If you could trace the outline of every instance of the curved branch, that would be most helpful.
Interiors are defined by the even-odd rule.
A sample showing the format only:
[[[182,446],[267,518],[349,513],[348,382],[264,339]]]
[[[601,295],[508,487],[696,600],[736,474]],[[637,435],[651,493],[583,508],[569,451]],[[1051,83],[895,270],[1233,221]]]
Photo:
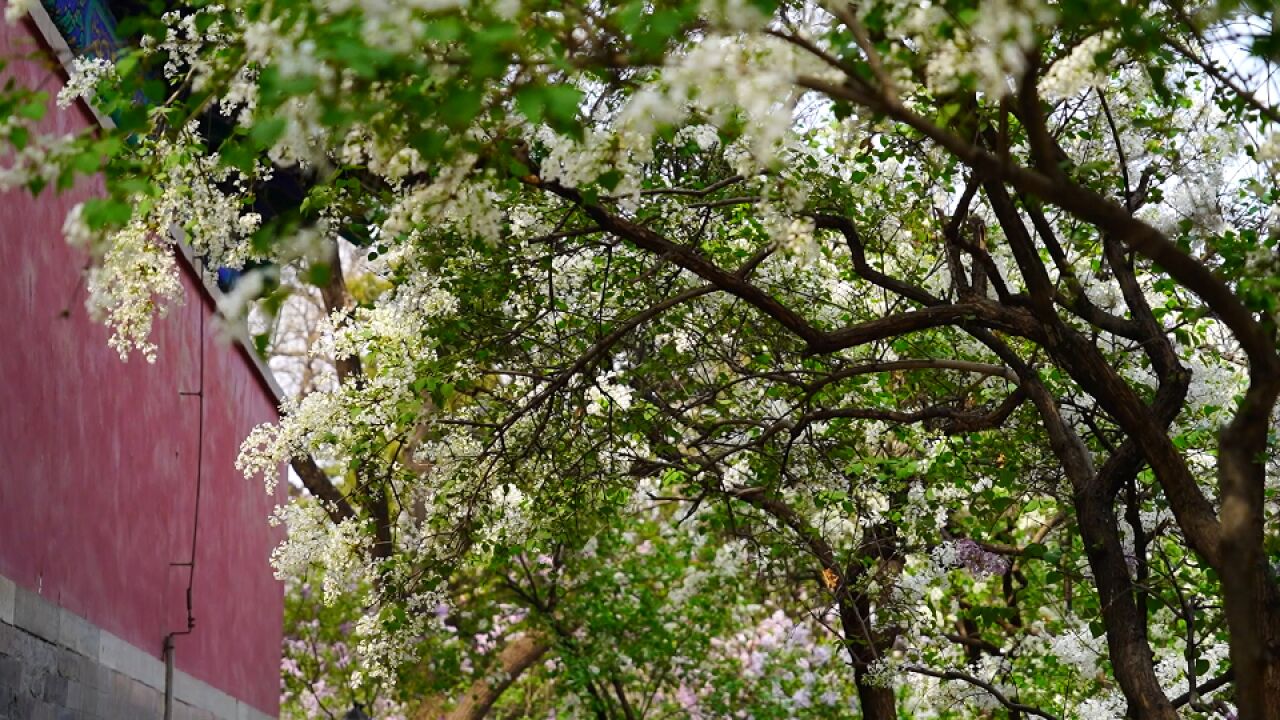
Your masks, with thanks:
[[[1016,189],[1039,197],[1070,212],[1103,231],[1124,239],[1128,246],[1162,267],[1172,278],[1200,298],[1234,334],[1253,364],[1261,371],[1280,372],[1280,359],[1271,334],[1224,281],[1158,230],[1133,216],[1119,204],[1067,180],[1058,180],[1033,170],[1012,164],[972,143],[955,135],[902,105],[879,96],[868,103],[867,98],[845,86],[812,76],[800,76],[796,82],[803,87],[864,105],[881,112],[915,129],[954,155],[957,159],[987,177],[1011,184]]]
[[[1017,375],[1008,367],[986,363],[960,360],[923,358],[869,363],[861,364],[840,370],[824,377],[805,387],[806,397],[811,397],[823,388],[831,384],[860,375],[906,370],[937,369],[953,370],[1003,378],[1014,384],[1019,382]]]
[[[909,665],[902,665],[903,669],[909,672],[945,680],[958,680],[968,683],[985,691],[1008,710],[1025,713],[1050,720],[1060,720],[1057,716],[1033,706],[1026,705],[1009,699],[993,685],[972,675],[954,670],[942,671],[935,670],[921,666]]]
[[[942,304],[941,299],[916,286],[911,285],[871,267],[866,259],[864,246],[855,226],[849,218],[823,213],[808,213],[807,216],[814,220],[816,229],[834,230],[840,232],[846,240],[855,272],[860,276],[878,286],[923,305],[930,306]]]
[[[793,435],[814,422],[840,418],[876,420],[906,424],[937,422],[937,427],[947,433],[973,432],[999,427],[1028,396],[1020,389],[1006,398],[1000,405],[986,412],[972,411],[950,406],[934,406],[915,411],[902,411],[885,408],[835,408],[812,411],[800,417],[792,429]]]
[[[642,248],[665,258],[676,265],[697,275],[722,290],[742,299],[760,310],[809,344],[820,340],[823,334],[803,318],[771,295],[746,280],[743,276],[728,272],[690,248],[673,242],[650,229],[614,214],[599,204],[588,202],[576,189],[567,187],[557,182],[545,182],[538,180],[536,185],[577,205],[603,229],[629,241]]]
[[[434,720],[438,718],[445,720],[480,720],[488,714],[493,705],[506,690],[550,649],[551,644],[540,635],[526,633],[510,641],[498,656],[499,673],[489,674],[473,682],[455,708],[446,715],[438,714],[438,707],[431,703],[424,706],[415,717],[419,720]]]

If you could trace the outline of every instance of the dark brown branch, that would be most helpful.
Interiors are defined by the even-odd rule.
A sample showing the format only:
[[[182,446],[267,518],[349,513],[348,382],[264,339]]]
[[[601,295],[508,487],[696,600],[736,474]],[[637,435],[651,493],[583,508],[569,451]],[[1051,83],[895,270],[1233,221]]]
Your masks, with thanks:
[[[1019,382],[1016,374],[1008,367],[986,363],[960,360],[926,358],[866,363],[842,369],[825,376],[804,387],[806,396],[811,397],[825,387],[837,382],[861,375],[910,370],[952,370],[1004,378],[1013,384]]]
[[[916,423],[930,424],[949,434],[980,431],[999,427],[1028,396],[1019,388],[996,407],[986,412],[969,410],[949,405],[937,405],[915,411],[904,411],[885,408],[834,408],[815,410],[800,416],[790,428],[794,436],[814,422],[842,418],[885,421],[905,424]],[[761,437],[768,437],[767,431]]]
[[[1196,687],[1194,695],[1201,696],[1225,686],[1234,681],[1234,672],[1229,669],[1226,672],[1219,676],[1203,683]],[[1193,697],[1193,693],[1189,691],[1176,697],[1171,700],[1172,705],[1176,708],[1186,705],[1192,701]]]
[[[697,275],[722,290],[742,299],[760,310],[807,343],[821,339],[821,333],[788,307],[741,276],[724,270],[689,247],[675,243],[648,228],[621,217],[596,204],[587,202],[578,191],[555,182],[540,182],[541,187],[577,205],[604,229],[635,244],[639,247],[666,258],[676,265]]]
[[[910,672],[946,680],[958,680],[968,683],[985,691],[1008,710],[1024,713],[1052,720],[1060,720],[1057,716],[1033,706],[1026,705],[1009,699],[993,685],[972,675],[954,670],[941,671],[914,665],[903,665],[903,669]]]
[[[817,229],[835,230],[841,233],[845,239],[855,271],[859,276],[898,295],[912,300],[922,305],[929,306],[942,304],[942,300],[919,288],[887,275],[871,267],[866,259],[864,246],[855,226],[849,218],[823,213],[814,213],[807,215],[814,220]]]
[[[922,133],[979,173],[1011,184],[1016,189],[1042,198],[1107,232],[1123,238],[1130,247],[1162,267],[1175,280],[1199,297],[1235,335],[1241,346],[1259,371],[1280,373],[1280,361],[1271,332],[1260,323],[1227,283],[1158,230],[1133,216],[1122,206],[1076,184],[1005,162],[996,155],[942,128],[906,107],[879,97],[870,100],[845,86],[812,76],[799,76],[798,84],[836,98],[846,99],[885,113]]]
[[[1038,336],[1038,328],[1032,318],[1023,312],[976,298],[972,302],[927,307],[919,310],[891,315],[857,324],[828,333],[821,333],[809,342],[808,354],[829,353],[923,330],[947,326],[962,326],[970,323],[1001,329],[1016,335]]]
[[[309,454],[291,459],[291,466],[309,492],[319,500],[321,505],[335,524],[356,517],[351,505]]]

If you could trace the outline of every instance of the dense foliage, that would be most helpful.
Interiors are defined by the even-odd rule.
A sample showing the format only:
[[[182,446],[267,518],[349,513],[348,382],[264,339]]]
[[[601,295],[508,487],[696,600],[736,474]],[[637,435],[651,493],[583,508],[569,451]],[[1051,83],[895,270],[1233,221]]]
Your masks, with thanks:
[[[242,470],[256,477],[289,460],[311,496],[278,510],[291,535],[275,556],[279,571],[360,618],[338,638],[326,624],[322,664],[349,648],[361,693],[379,682],[420,717],[554,714],[567,717],[1215,717],[1280,718],[1280,617],[1274,416],[1280,381],[1277,227],[1280,118],[1270,73],[1280,53],[1272,7],[1244,1],[873,0],[822,5],[764,0],[664,0],[569,4],[540,0],[227,0],[125,21],[138,46],[109,61],[81,59],[60,100],[88,99],[116,125],[90,137],[46,138],[33,129],[47,98],[12,86],[3,95],[9,186],[68,187],[78,174],[103,173],[108,193],[67,217],[67,239],[92,251],[89,304],[111,325],[120,354],[151,354],[150,318],[177,296],[171,227],[214,266],[256,266],[224,301],[229,316],[266,290],[276,269],[313,285],[327,312],[314,352],[332,359],[337,381],[312,388],[244,443]],[[305,697],[311,671],[299,666],[292,697]]]

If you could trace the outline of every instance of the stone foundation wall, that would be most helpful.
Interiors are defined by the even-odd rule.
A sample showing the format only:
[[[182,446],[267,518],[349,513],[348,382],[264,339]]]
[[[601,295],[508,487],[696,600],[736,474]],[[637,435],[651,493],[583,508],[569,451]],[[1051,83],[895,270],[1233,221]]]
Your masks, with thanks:
[[[164,665],[159,659],[0,576],[0,720],[160,720],[163,716],[164,686]],[[173,720],[270,720],[267,715],[176,669]],[[176,652],[181,653],[181,637]]]

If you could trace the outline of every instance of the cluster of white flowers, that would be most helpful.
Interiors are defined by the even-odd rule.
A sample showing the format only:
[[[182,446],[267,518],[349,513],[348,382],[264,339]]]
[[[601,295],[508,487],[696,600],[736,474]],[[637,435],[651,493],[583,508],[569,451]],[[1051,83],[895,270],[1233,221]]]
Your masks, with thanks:
[[[102,253],[88,270],[86,306],[92,316],[105,322],[111,331],[110,345],[125,361],[134,350],[141,352],[148,362],[155,362],[157,346],[150,340],[154,315],[164,313],[169,304],[181,297],[182,286],[171,246],[154,228],[135,219],[122,230],[111,234],[110,240],[100,248]],[[77,205],[69,213],[64,224],[64,236],[74,244],[92,244],[99,234],[89,229],[83,218],[83,205]]]
[[[1128,704],[1122,693],[1116,690],[1108,692],[1103,692],[1091,697],[1087,698],[1075,707],[1073,716],[1082,720],[1113,720],[1127,716]]]
[[[188,13],[175,10],[164,13],[161,18],[166,27],[164,38],[158,40],[152,36],[144,36],[141,47],[147,52],[162,52],[167,56],[163,71],[168,79],[177,79],[185,72],[191,72],[197,90],[206,83],[214,68],[205,50],[209,47],[222,46],[232,38],[220,19],[227,7],[221,5],[211,5]],[[202,31],[199,26],[206,21],[207,25]]]
[[[271,561],[277,578],[304,577],[312,567],[320,566],[323,571],[324,603],[331,604],[348,588],[367,580],[368,569],[363,556],[363,538],[356,519],[349,518],[339,523],[332,522],[324,510],[316,502],[291,502],[283,506],[277,506],[270,520],[272,526],[284,525],[287,530],[286,539],[273,550]]]
[[[15,132],[27,133],[26,144],[19,150],[14,148],[9,157],[9,166],[0,168],[0,191],[10,190],[35,182],[48,186],[53,184],[61,173],[68,155],[74,152],[75,137],[70,135],[57,135],[35,131],[28,125],[20,125],[14,116],[0,121],[0,136],[12,137]]]
[[[706,151],[717,147],[720,143],[719,131],[714,126],[703,124],[693,124],[682,127],[674,136],[673,143],[678,146],[691,143],[701,150]]]
[[[179,132],[175,139],[160,137],[152,141],[150,153],[171,160],[164,164],[164,174],[156,179],[160,194],[138,209],[122,230],[92,230],[85,221],[82,204],[69,211],[62,230],[71,245],[88,249],[95,256],[86,281],[90,293],[86,303],[92,314],[105,319],[112,332],[111,344],[125,359],[132,350],[140,350],[149,361],[154,361],[156,347],[149,341],[153,317],[181,296],[182,289],[173,255],[174,232],[180,232],[198,255],[212,266],[240,267],[250,257],[248,240],[262,222],[259,214],[245,211],[251,178],[220,164],[216,156],[205,153],[193,124]],[[56,167],[48,159],[69,141],[51,147],[33,143],[18,159],[30,158],[29,165],[39,157],[51,173]],[[239,294],[250,292],[261,279],[250,278]],[[270,178],[269,168],[260,168],[255,179]],[[11,178],[16,179],[25,174],[13,168]]]
[[[811,218],[798,217],[787,220],[775,215],[769,215],[764,218],[769,227],[769,233],[774,241],[783,252],[794,257],[801,262],[816,259],[821,251],[815,235],[816,229],[815,223]],[[778,218],[779,222],[769,222],[770,218]]]
[[[637,168],[652,159],[654,137],[662,126],[676,126],[691,116],[705,117],[710,124],[700,123],[681,129],[674,140],[681,144],[692,142],[704,150],[719,144],[719,128],[741,120],[743,139],[728,153],[738,173],[749,176],[758,170],[773,167],[792,138],[793,110],[803,91],[794,82],[799,74],[822,76],[832,72],[807,53],[768,35],[712,35],[683,54],[673,56],[655,78],[628,98],[611,130],[589,130],[582,141],[557,136],[545,128],[534,128],[532,138],[550,150],[541,167],[544,178],[575,187],[588,183],[610,168],[619,171],[622,184],[612,192],[624,211],[634,209],[639,186]]]
[[[629,124],[617,133],[600,129],[589,129],[581,141],[559,135],[544,126],[533,129],[532,139],[548,149],[548,153],[541,165],[542,178],[573,187],[589,184],[610,168],[620,173],[620,183],[611,193],[620,200],[619,207],[627,212],[635,208],[640,189],[640,165],[652,157],[652,132],[660,122],[676,122],[682,115],[677,104],[663,102],[657,92],[641,91],[629,106],[623,110],[621,121]],[[636,125],[644,125],[647,132],[637,131]]]
[[[999,98],[1011,93],[1012,85],[1026,69],[1028,51],[1037,40],[1037,28],[1052,23],[1056,16],[1053,9],[1039,0],[985,0],[980,3],[974,22],[957,33],[955,38],[943,44],[930,58],[927,72],[931,88],[941,93],[955,89],[964,76],[971,74],[975,77],[978,89],[988,96]]]
[[[523,539],[528,533],[530,521],[528,514],[530,503],[525,493],[511,483],[493,487],[489,496],[491,501],[490,510],[492,515],[485,527],[485,535],[493,539],[518,541]]]
[[[1094,678],[1100,671],[1100,664],[1105,657],[1105,639],[1093,637],[1088,625],[1077,620],[1074,625],[1065,624],[1045,639],[1048,645],[1047,651],[1064,664],[1074,667],[1082,678]]]
[[[737,32],[756,30],[762,28],[770,18],[756,5],[747,0],[701,0],[700,7],[701,14],[709,19],[715,27]]]
[[[798,75],[829,76],[832,70],[818,62],[813,56],[770,36],[752,35],[713,35],[700,42],[684,55],[674,58],[664,71],[657,87],[669,104],[686,103],[715,125],[722,126],[733,118],[727,114],[736,108],[744,122],[743,134],[751,155],[740,156],[735,170],[744,175],[772,166],[791,136],[793,124],[793,109],[803,92],[795,83]]]
[[[370,609],[355,622],[354,634],[357,639],[356,654],[360,659],[363,672],[353,675],[353,681],[363,674],[390,686],[397,681],[400,669],[418,657],[420,639],[441,626],[441,619],[435,610],[447,599],[439,590],[427,590],[412,595],[404,601],[405,613],[396,615],[393,604],[379,602],[379,598],[370,598]],[[398,631],[387,632],[384,621],[393,616],[397,617]]]
[[[75,101],[81,98],[91,100],[99,84],[115,75],[115,66],[109,59],[99,57],[81,56],[74,59],[67,82],[59,92],[57,98],[58,106],[64,108],[71,106]]]
[[[229,117],[234,115],[238,124],[242,126],[250,125],[257,107],[259,97],[258,70],[250,64],[244,64],[229,83],[219,100],[219,110],[222,115]]]
[[[1039,81],[1039,91],[1047,100],[1054,101],[1072,97],[1082,90],[1101,86],[1106,80],[1105,66],[1099,65],[1097,58],[1111,47],[1115,41],[1114,34],[1109,31],[1088,37],[1074,48],[1068,55],[1056,61]]]
[[[282,407],[283,416],[278,425],[269,423],[254,428],[243,441],[236,467],[248,478],[259,477],[263,479],[268,493],[274,493],[280,465],[313,449],[314,445],[312,434],[317,429],[338,429],[341,410],[340,399],[335,393],[313,392],[300,401],[286,400]]]
[[[413,174],[425,173],[427,167],[419,152],[413,148],[380,142],[377,134],[370,132],[368,128],[358,125],[348,130],[335,153],[336,157],[344,164],[363,166],[394,184]]]
[[[380,231],[391,237],[408,234],[416,228],[431,224],[436,231],[450,229],[467,236],[497,242],[501,236],[504,218],[495,181],[488,175],[478,177],[472,176],[472,167],[475,163],[475,157],[464,157],[440,172],[432,183],[415,186],[404,194],[389,211],[387,219],[380,225]],[[408,171],[413,169],[413,154],[398,154]]]
[[[587,389],[586,397],[588,414],[595,416],[603,416],[608,414],[611,409],[626,410],[631,407],[633,400],[633,392],[631,388],[617,380],[617,372],[609,371],[596,378],[595,382]]]
[[[1280,132],[1272,132],[1257,143],[1254,156],[1256,161],[1263,165],[1273,174],[1280,174]]]

